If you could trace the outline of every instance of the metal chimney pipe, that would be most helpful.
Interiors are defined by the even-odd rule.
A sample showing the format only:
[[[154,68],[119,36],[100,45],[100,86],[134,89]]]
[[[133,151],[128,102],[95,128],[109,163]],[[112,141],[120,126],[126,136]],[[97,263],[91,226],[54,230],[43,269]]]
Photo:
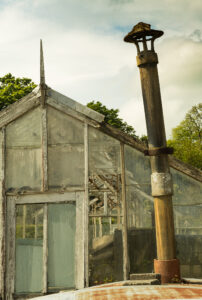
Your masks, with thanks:
[[[163,114],[160,89],[157,66],[158,62],[158,57],[154,50],[154,40],[163,35],[163,31],[155,30],[151,29],[149,24],[146,24],[141,22],[134,26],[132,31],[125,36],[124,41],[127,42],[134,43],[137,48],[137,66],[139,67],[144,105],[146,120],[148,140],[149,144],[148,149],[145,154],[149,155],[152,173],[151,176],[152,196],[154,197],[155,221],[157,250],[157,259],[154,260],[154,267],[155,273],[160,273],[162,283],[167,283],[179,280],[180,278],[179,261],[176,257],[174,230],[173,208],[172,203],[173,186],[170,171],[168,159],[168,154],[172,154],[172,149],[166,146],[166,138]],[[140,50],[141,43],[143,50]]]

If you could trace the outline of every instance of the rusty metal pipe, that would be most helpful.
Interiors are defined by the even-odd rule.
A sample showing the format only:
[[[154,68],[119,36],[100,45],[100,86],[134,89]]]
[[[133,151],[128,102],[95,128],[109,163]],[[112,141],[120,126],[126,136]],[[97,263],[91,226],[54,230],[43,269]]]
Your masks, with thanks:
[[[166,144],[166,138],[159,81],[157,66],[158,62],[158,57],[154,50],[154,45],[150,51],[145,46],[143,51],[137,53],[137,65],[139,68],[146,120],[149,147],[148,154],[150,157],[152,176],[151,174],[152,195],[154,198],[155,220],[157,249],[157,259],[154,264],[155,271],[162,274],[162,283],[171,282],[173,277],[180,277],[179,268],[179,262],[176,258],[174,231],[174,225],[172,199],[172,181],[168,159],[168,154],[170,151]],[[128,35],[124,39],[125,41],[137,44],[139,42],[152,40],[152,44],[155,39],[161,36],[163,32],[150,29],[150,24],[138,23]],[[174,264],[176,267],[172,268]]]

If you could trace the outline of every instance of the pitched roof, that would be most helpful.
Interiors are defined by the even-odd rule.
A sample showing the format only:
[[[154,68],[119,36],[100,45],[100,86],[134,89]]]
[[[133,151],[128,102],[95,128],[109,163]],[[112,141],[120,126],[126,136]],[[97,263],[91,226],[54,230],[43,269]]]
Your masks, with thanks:
[[[101,114],[95,111],[64,95],[54,90],[47,86],[46,94],[47,98],[47,103],[52,106],[55,106],[55,108],[61,108],[61,110],[66,108],[67,110],[70,109],[69,114],[74,111],[79,114],[81,118],[83,117],[96,122],[100,123],[104,121],[104,116]],[[39,86],[30,93],[21,99],[10,105],[4,109],[0,113],[0,128],[6,125],[19,117],[31,109],[41,104],[41,90]]]
[[[47,100],[47,104],[82,121],[84,121],[93,126],[96,127],[103,132],[115,138],[121,142],[130,146],[142,152],[147,149],[143,143],[136,139],[109,125],[104,123],[104,115],[101,114],[91,109],[68,97],[54,90],[47,86],[46,92]],[[0,111],[0,129],[19,117],[24,114],[31,109],[35,108],[41,104],[41,90],[39,86],[30,93],[21,99],[10,105],[6,108]],[[202,182],[202,171],[187,164],[186,164],[172,156],[169,156],[169,162],[171,167],[191,177],[200,182]]]
[[[101,114],[91,109],[84,105],[83,105],[76,101],[54,90],[50,88],[48,88],[47,92],[47,96],[52,99],[59,102],[61,104],[67,106],[72,109],[79,113],[84,115],[89,118],[94,120],[100,123],[104,121],[104,115]],[[51,101],[47,101],[48,103]]]

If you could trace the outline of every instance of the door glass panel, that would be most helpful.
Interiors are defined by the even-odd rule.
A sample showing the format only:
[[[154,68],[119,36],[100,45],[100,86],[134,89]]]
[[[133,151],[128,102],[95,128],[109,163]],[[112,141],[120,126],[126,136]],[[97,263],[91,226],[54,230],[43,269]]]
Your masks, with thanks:
[[[48,288],[49,292],[64,289],[75,288],[75,258],[75,235],[76,207],[74,203],[66,203],[64,204],[49,204],[48,207]]]
[[[39,204],[33,204],[31,205],[17,205],[16,208],[16,269],[15,292],[18,293],[23,293],[42,292],[42,277],[43,255],[43,205]]]

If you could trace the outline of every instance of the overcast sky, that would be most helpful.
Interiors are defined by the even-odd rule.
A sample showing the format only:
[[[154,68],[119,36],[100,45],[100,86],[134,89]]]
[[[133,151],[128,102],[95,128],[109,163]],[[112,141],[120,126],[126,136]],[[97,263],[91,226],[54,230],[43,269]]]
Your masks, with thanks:
[[[39,83],[39,39],[43,39],[45,63],[46,83],[56,90],[84,104],[92,100],[100,101],[110,108],[119,108],[121,117],[130,124],[134,126],[138,135],[146,134],[145,120],[140,86],[139,71],[136,65],[136,48],[131,44],[123,42],[123,38],[132,28],[135,24],[141,21],[151,24],[154,29],[160,29],[164,31],[164,36],[156,42],[155,48],[159,58],[159,72],[167,138],[171,136],[171,129],[180,123],[189,109],[194,105],[202,101],[202,0],[88,0],[0,0],[0,77],[9,72],[18,77],[27,77],[32,78],[34,82]]]

